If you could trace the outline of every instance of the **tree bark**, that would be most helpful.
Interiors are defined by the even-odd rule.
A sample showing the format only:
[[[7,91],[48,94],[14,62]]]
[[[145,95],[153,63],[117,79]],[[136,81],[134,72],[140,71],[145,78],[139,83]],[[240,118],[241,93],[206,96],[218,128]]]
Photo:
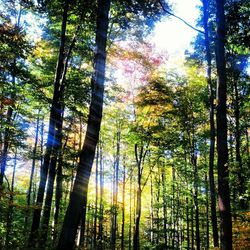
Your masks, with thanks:
[[[209,236],[209,190],[208,186],[207,173],[205,175],[205,180],[206,196],[206,249],[209,249],[209,241],[210,243]]]
[[[209,122],[210,120],[210,139],[209,162],[209,176],[210,192],[210,196],[211,204],[210,202],[211,210],[211,219],[212,223],[213,239],[214,247],[218,247],[219,245],[219,240],[217,223],[216,206],[216,196],[214,178],[214,163],[215,141],[215,132],[214,109],[214,92],[212,84],[211,71],[211,54],[209,34],[208,23],[209,16],[208,11],[208,0],[203,0],[203,13],[204,17],[203,22],[205,34],[206,62],[207,60],[207,82],[210,95],[209,99],[210,111],[209,116],[210,114]]]
[[[56,187],[55,202],[55,206],[54,223],[54,232],[55,230],[54,237],[54,241],[55,243],[58,238],[58,229],[59,219],[60,209],[62,197],[62,193],[63,193],[62,188],[62,184],[63,180],[62,173],[63,155],[63,152],[60,152],[56,174]]]
[[[226,34],[225,23],[224,4],[224,0],[216,0],[216,20],[217,28],[216,51],[216,61],[218,81],[217,82],[218,85],[217,88],[218,93],[217,94],[218,102],[216,118],[217,118],[217,148],[218,158],[217,162],[218,172],[218,189],[219,209],[220,215],[221,245],[221,249],[226,250],[232,250],[232,223],[230,201],[230,194],[228,178],[229,177],[228,160],[227,132],[227,109],[226,105],[227,95],[226,64],[225,57],[225,44]]]
[[[192,157],[192,162],[194,169],[194,186],[193,197],[194,201],[195,215],[195,227],[196,245],[196,249],[199,250],[200,250],[200,229],[199,214],[199,210],[198,193],[198,170],[197,161],[197,157],[198,156],[194,155]]]
[[[190,248],[190,231],[189,227],[190,229],[189,224],[189,201],[187,196],[186,198],[186,222],[187,220],[186,224],[187,222],[186,228],[187,226],[187,250],[191,249]]]
[[[234,73],[233,85],[235,94],[235,111],[234,109],[235,117],[235,142],[236,140],[235,148],[237,168],[238,179],[239,183],[239,189],[240,203],[240,207],[241,209],[245,209],[246,207],[246,203],[243,197],[245,192],[244,181],[242,163],[242,159],[240,151],[241,147],[241,141],[240,122],[240,111],[239,107],[240,103],[239,98],[239,94],[237,80],[237,76],[236,78]]]
[[[163,222],[164,238],[164,243],[166,250],[167,248],[167,202],[166,191],[167,193],[166,188],[166,179],[165,174],[166,176],[165,169],[165,165],[163,165],[162,170],[162,187],[163,203]]]
[[[154,227],[153,222],[154,217],[153,204],[154,203],[153,198],[154,197],[153,190],[153,184],[152,173],[150,176],[150,240],[151,244],[153,244],[154,236],[153,231]]]
[[[124,158],[123,167],[123,179],[122,196],[122,220],[121,237],[121,250],[124,250],[125,248],[124,240],[125,234],[125,193],[126,177],[126,171],[125,164],[125,160]]]
[[[13,108],[11,107],[9,107],[7,111],[7,116],[6,123],[7,127],[6,127],[4,135],[3,150],[1,153],[1,164],[0,181],[0,191],[1,191],[3,184],[4,177],[6,168],[7,158],[10,140],[10,130],[8,126],[12,125],[11,124],[11,121],[13,112]]]
[[[31,198],[33,182],[35,171],[36,156],[38,140],[39,132],[39,125],[40,121],[39,118],[40,110],[39,110],[37,115],[36,124],[36,129],[35,138],[34,147],[32,153],[32,164],[30,176],[28,192],[27,193],[27,204],[28,208],[26,217],[25,218],[25,228],[27,228],[28,219],[29,215],[29,207],[31,202]]]
[[[117,200],[118,192],[118,180],[119,168],[120,150],[120,130],[119,127],[116,136],[116,153],[114,165],[114,176],[113,185],[114,183],[113,189],[112,213],[112,217],[111,234],[111,249],[115,249],[116,245],[116,241],[117,225],[118,206]]]
[[[139,233],[140,226],[141,208],[141,187],[140,185],[141,181],[139,178],[138,184],[136,196],[137,196],[136,203],[136,213],[135,224],[135,228],[133,240],[133,249],[135,250],[139,250],[140,248],[140,235],[139,237],[140,231]]]
[[[98,240],[99,238],[98,248],[101,250],[103,249],[103,215],[104,217],[103,213],[104,207],[103,203],[104,185],[104,177],[103,160],[102,144],[101,140],[99,140],[99,144],[100,160],[100,170],[99,174],[100,176],[99,180],[100,186],[100,197],[99,214],[99,225]]]
[[[98,209],[98,182],[99,166],[99,147],[97,144],[96,157],[96,165],[95,182],[95,204],[94,221],[94,230],[93,234],[94,242],[94,249],[96,249],[97,243],[97,225]]]
[[[70,250],[74,248],[77,230],[81,216],[85,216],[83,212],[87,202],[87,197],[88,185],[95,153],[96,146],[98,141],[101,122],[103,105],[104,83],[105,79],[106,47],[108,27],[108,18],[110,6],[110,0],[103,1],[99,0],[98,2],[96,36],[96,47],[97,47],[94,66],[94,75],[92,79],[92,92],[90,108],[84,145],[80,154],[80,161],[77,170],[73,191],[70,196],[70,200],[64,220],[62,231],[57,249],[63,250],[64,249]],[[71,217],[73,213],[75,217]]]
[[[29,188],[27,194],[27,205],[30,206],[31,194],[32,190],[33,180],[35,169],[36,156],[38,140],[39,130],[39,121],[40,123],[39,116],[40,111],[39,109],[37,116],[36,124],[36,128],[35,139],[34,146],[32,154],[32,165],[30,177]]]
[[[15,153],[13,167],[12,179],[11,183],[10,196],[7,213],[6,237],[5,248],[7,249],[12,246],[11,245],[10,243],[12,230],[13,210],[14,193],[15,179],[16,170],[17,160],[17,149],[15,149]]]
[[[193,210],[194,207],[192,203],[191,205],[191,249],[194,249],[194,244],[195,246],[194,241],[194,216],[193,212],[194,208]]]
[[[142,187],[141,183],[142,173],[142,167],[143,159],[145,155],[144,150],[144,145],[141,145],[138,150],[138,146],[139,145],[135,144],[135,155],[137,166],[137,183],[136,198],[136,202],[135,221],[135,228],[133,238],[133,249],[135,250],[139,250],[140,248],[140,234],[139,230],[140,228],[141,208],[141,201]]]
[[[129,194],[130,194],[129,197],[130,197],[129,200],[129,212],[130,210],[129,215],[130,213],[129,220],[129,250],[131,250],[131,243],[132,239],[131,241],[132,235],[132,173],[133,173],[131,170],[130,177],[130,187],[129,191],[130,189]]]
[[[56,162],[56,157],[54,148],[57,144],[58,135],[57,131],[58,123],[61,123],[62,109],[61,111],[62,106],[61,104],[62,92],[64,88],[62,85],[62,81],[65,67],[65,52],[66,34],[67,18],[68,16],[69,0],[65,0],[62,20],[61,35],[61,41],[54,82],[54,90],[52,103],[50,113],[49,124],[49,128],[45,155],[43,164],[41,168],[40,175],[40,179],[38,192],[37,197],[36,204],[39,208],[34,210],[31,231],[28,244],[30,247],[34,246],[36,240],[38,235],[37,232],[39,227],[42,207],[47,179],[48,172],[51,161],[51,155],[54,154],[54,162]],[[52,169],[51,172],[55,172]]]

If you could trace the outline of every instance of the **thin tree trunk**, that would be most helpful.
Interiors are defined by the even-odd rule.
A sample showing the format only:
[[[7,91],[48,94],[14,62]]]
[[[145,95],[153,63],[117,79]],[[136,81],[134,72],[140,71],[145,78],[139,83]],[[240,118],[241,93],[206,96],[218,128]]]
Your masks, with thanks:
[[[154,214],[153,201],[154,203],[153,198],[154,197],[153,190],[153,186],[152,173],[150,176],[150,240],[151,244],[153,244],[154,236],[153,232],[154,226],[152,225],[154,225],[153,221],[154,217]]]
[[[246,141],[246,152],[248,161],[248,163],[250,159],[249,144],[249,140],[248,129],[247,127],[245,131]]]
[[[29,207],[31,203],[31,198],[33,182],[35,170],[36,157],[37,149],[38,139],[39,133],[40,117],[39,119],[40,110],[38,110],[37,118],[36,123],[36,128],[35,139],[34,146],[32,154],[32,164],[30,178],[29,182],[29,186],[27,194],[27,204],[28,208],[26,217],[25,218],[25,228],[27,228],[28,219],[29,213]]]
[[[238,165],[237,168],[239,169],[237,170],[239,185],[239,196],[243,198],[240,199],[240,205],[241,209],[245,209],[246,208],[246,204],[244,199],[243,197],[245,190],[244,185],[244,181],[242,163],[242,159],[240,151],[241,147],[241,142],[240,123],[240,118],[239,101],[239,97],[237,81],[236,77],[234,77],[233,84],[235,95],[235,139],[236,143],[235,145],[236,161]]]
[[[117,225],[118,205],[117,201],[118,191],[118,183],[119,165],[119,161],[120,155],[119,157],[120,151],[120,134],[119,127],[117,133],[116,138],[116,155],[114,165],[114,176],[113,185],[114,183],[113,191],[112,212],[112,216],[111,235],[111,249],[115,249],[116,247],[116,241]]]
[[[214,247],[218,247],[219,245],[219,240],[217,223],[216,208],[216,196],[215,192],[214,173],[214,163],[215,141],[215,132],[214,109],[214,93],[212,84],[211,73],[211,54],[209,34],[208,23],[209,16],[208,11],[208,0],[203,0],[203,13],[204,17],[203,21],[205,33],[205,44],[206,50],[207,72],[207,82],[209,90],[210,96],[210,140],[209,163],[209,176],[210,192],[210,196],[211,204],[210,202],[211,210],[211,217],[212,223],[213,239]]]
[[[220,236],[221,240],[221,248],[224,250],[232,250],[232,223],[230,201],[230,194],[228,176],[229,178],[228,159],[227,132],[227,109],[226,105],[227,95],[226,64],[225,57],[225,44],[226,34],[225,21],[224,4],[224,0],[216,0],[216,20],[217,28],[216,51],[216,60],[218,80],[217,94],[218,102],[216,118],[217,122],[217,146],[218,160],[217,164],[218,168],[218,197],[219,201],[220,223],[220,228],[221,232]]]
[[[190,231],[189,227],[190,229],[189,224],[189,201],[187,196],[186,201],[186,215],[187,231],[187,250],[191,249],[190,248]]]
[[[63,171],[62,167],[63,165],[63,161],[64,161],[63,157],[68,141],[69,137],[69,133],[66,137],[63,145],[58,153],[59,154],[58,159],[57,167],[56,172],[56,186],[55,203],[54,222],[54,243],[57,243],[58,237],[58,231],[59,217],[61,206],[61,202],[63,194],[62,186],[63,180],[63,175],[62,177]],[[74,120],[72,117],[69,127],[71,127],[74,121]],[[66,189],[67,191],[68,189],[68,185]],[[60,139],[60,143],[62,140],[63,139]],[[59,133],[61,134],[60,130]]]
[[[47,141],[46,148],[43,165],[41,169],[39,187],[38,191],[36,204],[39,208],[34,210],[31,231],[28,245],[31,247],[34,246],[38,235],[37,232],[39,227],[42,207],[47,179],[48,170],[51,163],[56,164],[56,155],[54,148],[57,144],[58,135],[57,131],[57,127],[61,125],[57,124],[61,122],[62,112],[61,108],[62,94],[64,87],[62,86],[63,82],[62,81],[65,68],[65,52],[66,32],[67,18],[68,16],[69,0],[65,0],[62,20],[61,35],[61,41],[59,54],[58,58],[56,71],[54,83],[54,90],[52,103],[50,113],[49,126],[48,137]],[[53,153],[53,162],[51,162],[51,156]],[[52,168],[51,172],[52,176],[54,172]]]
[[[61,151],[59,156],[57,168],[56,175],[56,187],[55,202],[55,206],[54,223],[54,232],[55,230],[54,237],[55,244],[58,238],[58,234],[59,218],[60,210],[62,195],[62,184],[63,180],[62,173],[63,155],[63,152]]]
[[[7,161],[7,158],[10,141],[10,128],[9,128],[11,124],[12,116],[13,112],[13,108],[11,107],[9,107],[7,111],[6,126],[7,126],[4,133],[3,150],[1,156],[1,164],[0,181],[0,192],[1,190],[3,185],[3,181],[5,173]],[[15,80],[13,80],[14,83]],[[14,79],[16,78],[12,78]]]
[[[175,187],[175,183],[176,179],[175,172],[176,171],[174,167],[172,167],[172,209],[171,207],[172,212],[172,216],[171,227],[172,231],[171,235],[172,245],[173,250],[175,247],[175,234],[176,220],[176,216],[175,209],[176,211],[175,202],[175,191],[176,193]]]
[[[135,250],[139,250],[140,248],[140,230],[139,232],[140,227],[141,209],[141,200],[142,188],[141,184],[142,172],[142,166],[144,146],[142,144],[138,150],[138,146],[136,143],[135,146],[135,155],[137,166],[137,181],[136,200],[135,227],[133,238],[133,249]]]
[[[96,157],[96,165],[95,182],[95,204],[94,221],[94,230],[93,234],[94,242],[94,249],[96,249],[97,243],[97,222],[98,210],[97,205],[98,207],[98,177],[99,171],[98,167],[99,163],[99,147],[97,144]]]
[[[176,228],[175,226],[176,230],[175,228],[176,235],[176,239],[177,245],[176,244],[177,249],[180,249],[180,238],[181,230],[179,226],[180,210],[180,192],[178,182],[177,180],[177,194],[176,201],[177,199],[176,214]]]
[[[135,228],[133,240],[133,249],[135,250],[139,250],[140,248],[140,233],[139,231],[140,227],[141,209],[141,177],[139,177],[137,190],[136,197],[137,195],[136,204],[136,213],[135,224]]]
[[[99,230],[98,235],[99,241],[98,248],[101,250],[103,249],[103,214],[104,206],[103,208],[103,203],[104,185],[104,171],[103,167],[102,144],[101,140],[99,140],[99,144],[100,160],[100,176],[99,180],[100,184],[100,197],[99,214]]]
[[[6,235],[5,249],[7,249],[12,246],[10,244],[12,230],[12,226],[13,212],[13,207],[14,195],[15,177],[16,172],[17,156],[17,149],[15,149],[15,153],[13,167],[12,179],[11,183],[10,196],[8,207],[7,216],[7,223],[6,230],[7,228]]]
[[[166,175],[165,170],[165,164],[162,168],[162,187],[163,203],[163,222],[164,238],[164,243],[166,250],[167,248],[167,206],[166,189],[166,182],[165,184],[166,180],[165,175]]]
[[[197,157],[195,156],[193,156],[192,162],[194,169],[194,195],[193,193],[194,198],[195,216],[195,229],[196,243],[196,249],[199,250],[200,250],[200,234],[199,211],[198,194],[198,172],[197,161]]]
[[[123,179],[122,196],[122,220],[121,237],[121,250],[124,250],[125,248],[124,242],[125,232],[125,193],[126,177],[126,171],[125,164],[125,160],[124,158],[123,167]]]
[[[156,209],[156,213],[157,225],[156,223],[157,229],[156,238],[156,242],[157,246],[159,244],[160,234],[160,223],[159,208],[158,204],[160,204],[160,187],[159,189],[160,185],[160,169],[159,169],[160,167],[158,166],[158,170],[156,178],[156,184],[158,188],[157,189],[156,198],[157,204]]]
[[[209,192],[208,185],[207,174],[205,174],[205,180],[206,196],[206,249],[209,249]]]
[[[37,115],[36,126],[35,141],[33,150],[32,155],[32,165],[30,177],[29,188],[27,194],[27,205],[30,206],[31,194],[32,190],[33,180],[35,170],[36,156],[38,140],[39,130],[39,124],[40,120],[39,118],[40,110],[39,110]]]
[[[10,143],[10,131],[9,126],[10,128],[12,120],[13,108],[11,107],[9,107],[7,111],[6,118],[6,128],[4,132],[3,149],[1,156],[1,164],[0,181],[0,192],[1,190],[3,185],[3,181],[5,173],[7,161],[8,152]],[[12,80],[13,86],[15,83],[15,77],[13,77],[13,82]]]
[[[193,212],[194,208],[193,210],[193,204],[191,204],[191,249],[195,249],[194,246],[194,216]]]
[[[130,196],[129,201],[129,210],[130,214],[129,219],[129,250],[131,250],[131,246],[132,230],[132,172],[131,170],[130,179],[130,190],[129,194],[130,194],[129,198]]]
[[[42,231],[42,235],[41,239],[46,241],[47,237],[49,222],[52,202],[54,182],[56,174],[56,167],[58,155],[60,155],[60,151],[62,144],[62,134],[64,114],[64,104],[63,97],[64,99],[65,81],[67,71],[69,59],[71,56],[72,51],[75,44],[77,35],[80,28],[80,24],[79,24],[74,35],[68,50],[67,55],[64,55],[61,77],[59,80],[60,84],[59,99],[58,108],[59,112],[58,119],[56,125],[55,141],[55,145],[53,145],[53,150],[51,155],[51,159],[49,167],[48,183],[46,192],[46,196],[45,205],[42,224],[43,229]],[[66,11],[63,16],[63,21],[67,22],[68,4],[69,0],[65,0],[65,6],[64,11]],[[65,50],[63,54],[66,54]]]
[[[103,1],[99,0],[98,2],[97,15],[96,42],[97,51],[96,53],[94,67],[94,75],[92,79],[92,94],[90,108],[84,145],[80,155],[80,162],[78,166],[73,191],[71,194],[69,205],[65,216],[62,231],[57,249],[63,250],[64,249],[70,250],[74,248],[77,230],[81,216],[85,216],[85,214],[82,215],[84,209],[87,203],[87,197],[88,185],[95,153],[96,146],[98,141],[99,134],[102,115],[103,98],[105,75],[106,51],[106,46],[108,27],[108,18],[110,6],[110,0]],[[73,213],[75,217],[71,217]]]

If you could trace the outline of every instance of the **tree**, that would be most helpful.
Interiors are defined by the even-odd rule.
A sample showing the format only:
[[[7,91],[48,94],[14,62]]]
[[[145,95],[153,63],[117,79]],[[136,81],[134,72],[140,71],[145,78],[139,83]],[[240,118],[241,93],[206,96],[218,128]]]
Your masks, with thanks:
[[[216,21],[217,27],[216,50],[216,57],[217,75],[218,79],[217,84],[218,84],[217,89],[218,89],[217,98],[218,103],[216,116],[217,120],[217,148],[218,158],[217,162],[218,172],[218,200],[220,216],[221,242],[221,248],[227,250],[232,249],[232,222],[231,215],[230,196],[229,183],[228,179],[229,175],[228,154],[227,137],[227,109],[226,105],[227,95],[226,64],[225,57],[225,49],[226,29],[225,24],[224,1],[222,0],[216,0]]]
[[[14,133],[15,129],[11,129],[14,125],[14,118],[13,118],[17,105],[16,100],[21,99],[17,91],[24,90],[20,86],[30,80],[30,76],[23,62],[27,58],[30,48],[30,46],[27,40],[26,35],[21,25],[21,19],[23,7],[21,2],[17,11],[17,5],[14,5],[13,14],[15,18],[14,23],[5,13],[1,14],[1,21],[0,30],[1,34],[0,47],[2,56],[0,62],[1,72],[0,76],[1,82],[1,143],[1,154],[0,163],[1,167],[0,174],[0,189],[3,189],[3,185],[7,162],[8,154],[11,142],[14,138]],[[10,8],[11,4],[10,2],[6,2],[6,9]]]
[[[96,146],[98,141],[101,122],[102,114],[103,98],[105,75],[106,52],[106,48],[108,28],[108,18],[110,6],[110,0],[102,1],[98,0],[96,28],[96,52],[94,66],[94,74],[92,80],[92,93],[85,140],[83,146],[80,156],[80,162],[77,169],[76,177],[68,208],[66,213],[62,230],[58,246],[57,248],[61,250],[64,249],[73,249],[75,242],[77,228],[80,222],[80,219],[87,203],[87,199],[88,183],[94,158]],[[72,219],[72,214],[76,215]]]
[[[62,122],[63,111],[62,104],[62,99],[64,88],[64,83],[63,79],[65,75],[65,52],[65,46],[67,18],[68,15],[69,1],[65,0],[64,7],[62,22],[60,52],[59,52],[57,64],[55,76],[53,97],[50,114],[49,127],[46,150],[44,158],[43,166],[41,168],[39,187],[37,196],[36,205],[41,208],[34,210],[31,231],[29,241],[29,246],[33,246],[37,235],[37,231],[39,227],[42,207],[47,179],[48,170],[55,171],[55,166],[50,167],[53,163],[55,165],[57,158],[57,145],[60,145],[60,137],[59,133]],[[50,183],[49,187],[53,189],[53,183]]]
[[[216,198],[214,178],[214,164],[215,142],[215,132],[214,109],[214,92],[213,88],[211,72],[212,72],[212,58],[210,46],[209,32],[208,23],[209,17],[208,6],[209,1],[205,0],[203,0],[203,23],[205,34],[205,47],[206,51],[207,71],[207,82],[209,90],[210,98],[209,102],[210,112],[209,116],[210,124],[210,140],[209,163],[209,172],[210,194],[210,200],[212,225],[213,235],[214,247],[218,247],[219,244],[218,239],[218,229],[217,225],[216,206]]]

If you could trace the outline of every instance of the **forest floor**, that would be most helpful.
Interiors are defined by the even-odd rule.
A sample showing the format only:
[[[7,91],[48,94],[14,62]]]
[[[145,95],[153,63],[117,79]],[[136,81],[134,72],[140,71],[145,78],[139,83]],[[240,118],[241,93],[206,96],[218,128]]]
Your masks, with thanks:
[[[237,218],[233,220],[233,249],[236,250],[249,250],[250,248],[250,211],[248,212],[243,213],[239,216],[237,216]]]

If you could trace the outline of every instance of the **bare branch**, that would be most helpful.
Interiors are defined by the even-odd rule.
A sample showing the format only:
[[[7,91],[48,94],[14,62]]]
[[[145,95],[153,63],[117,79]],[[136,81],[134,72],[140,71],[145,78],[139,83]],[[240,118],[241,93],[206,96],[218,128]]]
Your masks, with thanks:
[[[172,16],[181,21],[186,25],[192,29],[200,33],[205,35],[205,32],[196,28],[180,17],[170,12],[166,9],[161,1],[162,0],[159,0],[159,2],[164,12],[165,12],[169,15]]]

